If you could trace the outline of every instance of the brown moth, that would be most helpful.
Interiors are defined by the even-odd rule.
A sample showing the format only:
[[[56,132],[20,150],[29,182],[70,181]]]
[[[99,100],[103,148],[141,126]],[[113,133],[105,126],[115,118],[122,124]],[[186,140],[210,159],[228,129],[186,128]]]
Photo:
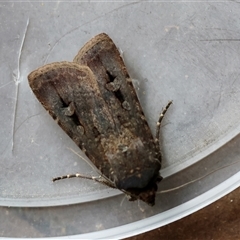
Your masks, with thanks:
[[[72,62],[55,62],[41,67],[29,74],[28,78],[30,86],[37,98],[53,118],[86,155],[101,173],[101,178],[87,177],[80,174],[73,174],[55,178],[54,177],[53,181],[65,178],[76,177],[91,179],[104,184],[110,187],[119,189],[130,197],[130,202],[139,199],[151,205],[155,204],[155,194],[157,190],[157,184],[162,178],[159,173],[161,166],[161,154],[159,144],[159,138],[160,124],[164,115],[171,104],[170,101],[161,114],[157,125],[156,138],[153,137],[139,102],[131,80],[119,52],[117,48],[111,39],[107,34],[103,33],[96,36],[84,45]]]

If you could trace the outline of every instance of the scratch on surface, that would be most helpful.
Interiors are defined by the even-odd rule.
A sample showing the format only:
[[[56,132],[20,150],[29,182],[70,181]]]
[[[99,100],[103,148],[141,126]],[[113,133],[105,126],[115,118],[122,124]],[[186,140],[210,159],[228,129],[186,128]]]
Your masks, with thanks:
[[[12,83],[12,81],[8,81],[10,82],[4,84],[0,86],[0,89]]]
[[[220,84],[220,91],[219,91],[217,105],[215,109],[217,108],[218,110],[221,103],[223,91],[222,81]]]
[[[233,41],[240,41],[240,39],[207,39],[205,40],[199,40],[202,41],[209,41],[207,42],[216,41],[230,41],[228,42]]]
[[[190,181],[181,185],[170,189],[158,191],[157,194],[161,194],[171,192],[179,189],[184,187],[201,180],[207,177],[212,175],[212,174],[221,170],[229,167],[235,164],[236,164],[240,163],[240,161],[236,161],[234,162],[233,162],[229,164],[223,166],[209,172],[204,175]]]
[[[55,4],[57,5],[53,8],[55,13],[56,11],[57,13],[57,11],[59,7],[60,1],[59,1]]]
[[[91,163],[91,162],[86,159],[79,154],[71,148],[67,147],[67,148],[80,158],[85,162],[94,170],[96,170],[96,167],[92,164]]]
[[[46,64],[50,55],[50,54],[54,49],[56,46],[60,41],[62,39],[69,34],[82,27],[88,24],[98,20],[102,18],[107,15],[119,10],[120,9],[127,7],[130,5],[138,4],[141,2],[132,2],[112,10],[106,13],[91,20],[82,24],[81,25],[74,28],[70,30],[61,36],[53,45],[50,49],[50,50],[44,62],[44,64]]]
[[[17,66],[17,72],[16,76],[14,73],[14,81],[16,85],[15,101],[14,112],[13,120],[12,135],[13,133],[12,142],[12,151],[13,153],[14,143],[15,125],[16,121],[16,117],[18,101],[19,87],[21,73],[20,70],[21,57],[23,46],[25,41],[26,35],[28,28],[29,23],[29,19],[28,17],[27,22],[25,28],[25,29],[22,40],[20,46],[18,57]]]
[[[37,114],[31,116],[26,119],[16,128],[15,129],[13,135],[14,137],[14,135],[20,128],[25,122],[33,117],[34,117],[40,114],[41,113],[37,113]],[[10,139],[9,140],[6,145],[5,150],[4,148],[3,152],[0,153],[0,155],[3,155],[6,150],[8,145],[9,145],[12,140],[13,143],[13,137]]]

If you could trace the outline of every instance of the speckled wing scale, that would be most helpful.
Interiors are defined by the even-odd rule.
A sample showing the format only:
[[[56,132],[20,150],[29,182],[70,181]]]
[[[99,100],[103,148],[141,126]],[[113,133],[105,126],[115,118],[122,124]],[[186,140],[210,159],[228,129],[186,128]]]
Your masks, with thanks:
[[[157,190],[157,184],[161,179],[159,172],[161,165],[161,156],[158,139],[160,124],[159,122],[156,139],[154,139],[145,118],[131,80],[118,50],[113,42],[108,35],[103,33],[96,36],[87,43],[79,52],[72,62],[57,62],[46,65],[30,73],[28,77],[30,86],[38,99],[53,118],[81,149],[97,168],[101,171],[102,179],[97,181],[122,191],[129,196],[132,201],[138,199],[142,200],[150,205],[154,205],[155,201],[155,194]],[[75,177],[90,178],[77,174],[73,174],[53,179],[57,180],[69,177]],[[160,123],[164,114],[171,103],[171,101],[160,116]]]

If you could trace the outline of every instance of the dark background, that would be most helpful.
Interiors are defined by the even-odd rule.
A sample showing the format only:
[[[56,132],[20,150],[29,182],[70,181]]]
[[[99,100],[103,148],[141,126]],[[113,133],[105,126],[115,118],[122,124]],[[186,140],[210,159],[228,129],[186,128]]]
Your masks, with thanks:
[[[202,240],[200,239],[209,240],[231,240],[240,239],[240,215],[239,217],[240,209],[240,188],[237,189],[219,200],[200,210],[184,218],[172,223],[152,231],[129,238],[126,239],[131,240],[156,239],[173,239],[177,240],[180,239],[189,240],[187,239],[196,240]]]

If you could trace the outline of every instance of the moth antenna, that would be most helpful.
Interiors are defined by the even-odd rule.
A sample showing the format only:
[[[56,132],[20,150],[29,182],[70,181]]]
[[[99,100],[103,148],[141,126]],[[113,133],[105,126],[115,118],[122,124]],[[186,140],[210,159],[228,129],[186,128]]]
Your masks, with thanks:
[[[190,181],[177,187],[166,190],[159,191],[157,192],[158,194],[161,193],[167,193],[181,188],[189,185],[197,181],[201,180],[215,172],[219,171],[220,170],[228,167],[235,164],[239,163],[239,161],[235,161],[237,162],[234,162],[230,164],[228,164],[219,168],[208,173],[200,177]]]
[[[53,178],[52,180],[53,182],[64,179],[73,178],[78,177],[76,178],[81,178],[95,181],[96,182],[97,182],[112,188],[116,188],[113,183],[110,182],[105,180],[105,179],[100,176],[98,177],[94,177],[94,176],[92,177],[86,176],[79,173],[75,173],[77,174],[71,174],[65,175],[58,177]]]
[[[172,103],[172,101],[169,101],[165,108],[163,109],[160,115],[159,119],[157,123],[156,130],[155,142],[159,142],[160,133],[160,129],[163,118],[165,115],[168,109]]]
[[[120,207],[122,207],[124,202],[127,197],[127,195],[125,194],[122,199],[120,203]]]
[[[141,207],[141,203],[139,199],[137,200],[138,204],[138,207],[142,213],[145,212],[145,209]]]
[[[96,168],[85,158],[79,154],[71,148],[67,147],[67,148],[75,154],[84,161],[94,170],[96,170]]]

